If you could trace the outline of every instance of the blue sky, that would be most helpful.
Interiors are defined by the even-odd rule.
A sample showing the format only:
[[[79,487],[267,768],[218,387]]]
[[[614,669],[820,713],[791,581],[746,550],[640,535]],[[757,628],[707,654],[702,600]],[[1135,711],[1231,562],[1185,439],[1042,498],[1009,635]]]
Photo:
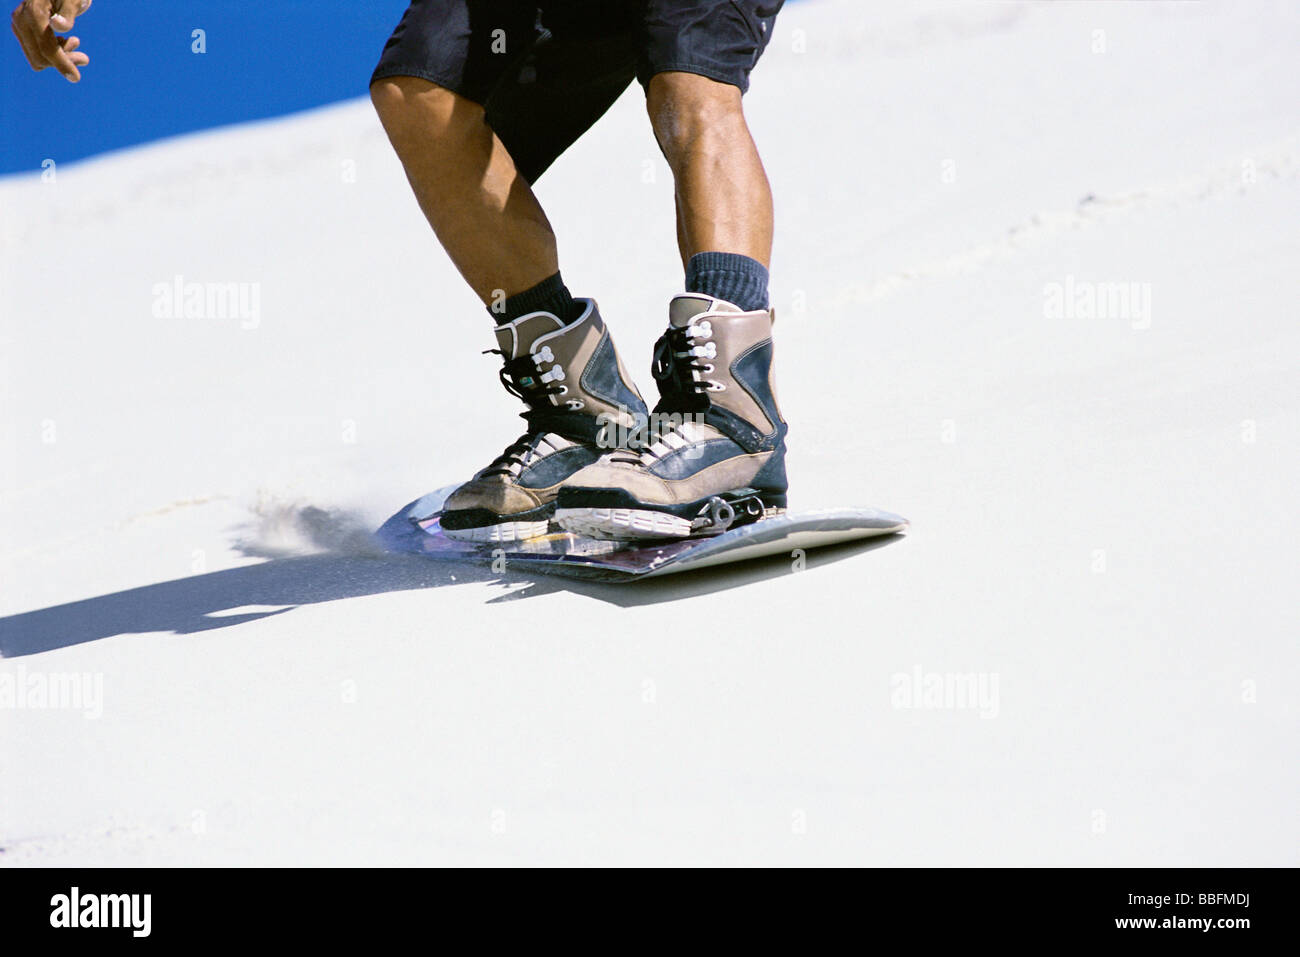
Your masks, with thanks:
[[[52,69],[34,74],[6,23],[0,41],[0,173],[37,172],[46,157],[64,163],[167,136],[220,125],[275,116],[365,94],[370,73],[389,34],[406,7],[406,0],[186,0],[171,3],[152,0],[97,0],[72,30],[91,59],[80,84],[70,84]],[[191,50],[193,30],[206,31],[206,52],[198,55]]]

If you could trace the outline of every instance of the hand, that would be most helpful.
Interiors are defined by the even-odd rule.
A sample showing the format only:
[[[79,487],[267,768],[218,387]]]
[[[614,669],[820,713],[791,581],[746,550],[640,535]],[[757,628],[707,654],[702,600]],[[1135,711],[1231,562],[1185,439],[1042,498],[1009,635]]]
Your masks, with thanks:
[[[53,66],[70,82],[79,82],[81,75],[78,68],[89,64],[89,58],[85,53],[77,52],[80,42],[76,36],[57,36],[55,32],[65,33],[72,29],[75,18],[85,12],[91,6],[91,0],[23,0],[11,16],[11,26],[32,68],[37,71]]]

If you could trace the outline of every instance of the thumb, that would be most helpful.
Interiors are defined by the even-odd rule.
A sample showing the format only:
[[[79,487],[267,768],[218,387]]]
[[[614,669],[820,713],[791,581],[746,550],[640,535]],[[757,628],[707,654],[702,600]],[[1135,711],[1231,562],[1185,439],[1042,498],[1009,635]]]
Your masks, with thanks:
[[[54,5],[57,9],[50,17],[51,26],[58,32],[66,32],[72,29],[76,18],[85,12],[90,7],[92,0],[55,0]]]

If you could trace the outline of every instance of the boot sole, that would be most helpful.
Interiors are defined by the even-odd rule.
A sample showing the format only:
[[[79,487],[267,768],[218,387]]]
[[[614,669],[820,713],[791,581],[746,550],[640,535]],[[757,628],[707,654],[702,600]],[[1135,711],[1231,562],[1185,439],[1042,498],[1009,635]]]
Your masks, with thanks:
[[[625,508],[597,508],[557,508],[556,520],[565,530],[584,537],[606,540],[624,541],[629,540],[679,539],[692,535],[692,523],[690,519],[676,516],[665,512]]]
[[[484,544],[520,542],[546,535],[550,526],[547,520],[539,521],[519,521],[505,522],[487,526],[455,529],[441,528],[446,537],[457,541]]]
[[[560,502],[577,493],[590,504],[557,506],[554,520],[567,531],[591,538],[618,541],[676,539],[705,536],[711,533],[694,527],[693,519],[701,514],[713,498],[720,497],[729,502],[755,497],[761,500],[764,509],[760,519],[784,512],[787,499],[785,491],[755,489],[746,487],[732,490],[689,503],[651,506],[632,498],[626,491],[617,489],[560,489]]]

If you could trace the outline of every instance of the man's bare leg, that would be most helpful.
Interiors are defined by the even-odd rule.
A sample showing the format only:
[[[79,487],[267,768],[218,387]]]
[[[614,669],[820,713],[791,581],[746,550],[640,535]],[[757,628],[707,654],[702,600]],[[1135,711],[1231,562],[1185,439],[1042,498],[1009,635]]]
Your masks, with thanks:
[[[646,406],[621,365],[594,300],[572,298],[560,277],[554,234],[532,191],[499,138],[484,121],[484,109],[476,103],[420,78],[392,77],[371,84],[372,99],[428,221],[459,271],[494,315],[504,383],[527,407],[528,432],[445,499],[439,525],[447,537],[480,544],[517,542],[548,532],[560,483],[600,455],[604,425],[622,426],[624,435],[646,418]]]
[[[371,87],[371,98],[425,215],[456,267],[486,306],[529,289],[559,272],[555,235],[528,183],[523,179],[503,144],[484,120],[483,106],[423,79],[399,76],[377,80]]]
[[[686,72],[665,72],[652,77],[647,90],[647,108],[657,140],[674,175],[679,247],[684,266],[694,254],[710,251],[746,255],[766,267],[770,265],[773,230],[773,201],[767,177],[743,115],[741,92],[736,86]]]

